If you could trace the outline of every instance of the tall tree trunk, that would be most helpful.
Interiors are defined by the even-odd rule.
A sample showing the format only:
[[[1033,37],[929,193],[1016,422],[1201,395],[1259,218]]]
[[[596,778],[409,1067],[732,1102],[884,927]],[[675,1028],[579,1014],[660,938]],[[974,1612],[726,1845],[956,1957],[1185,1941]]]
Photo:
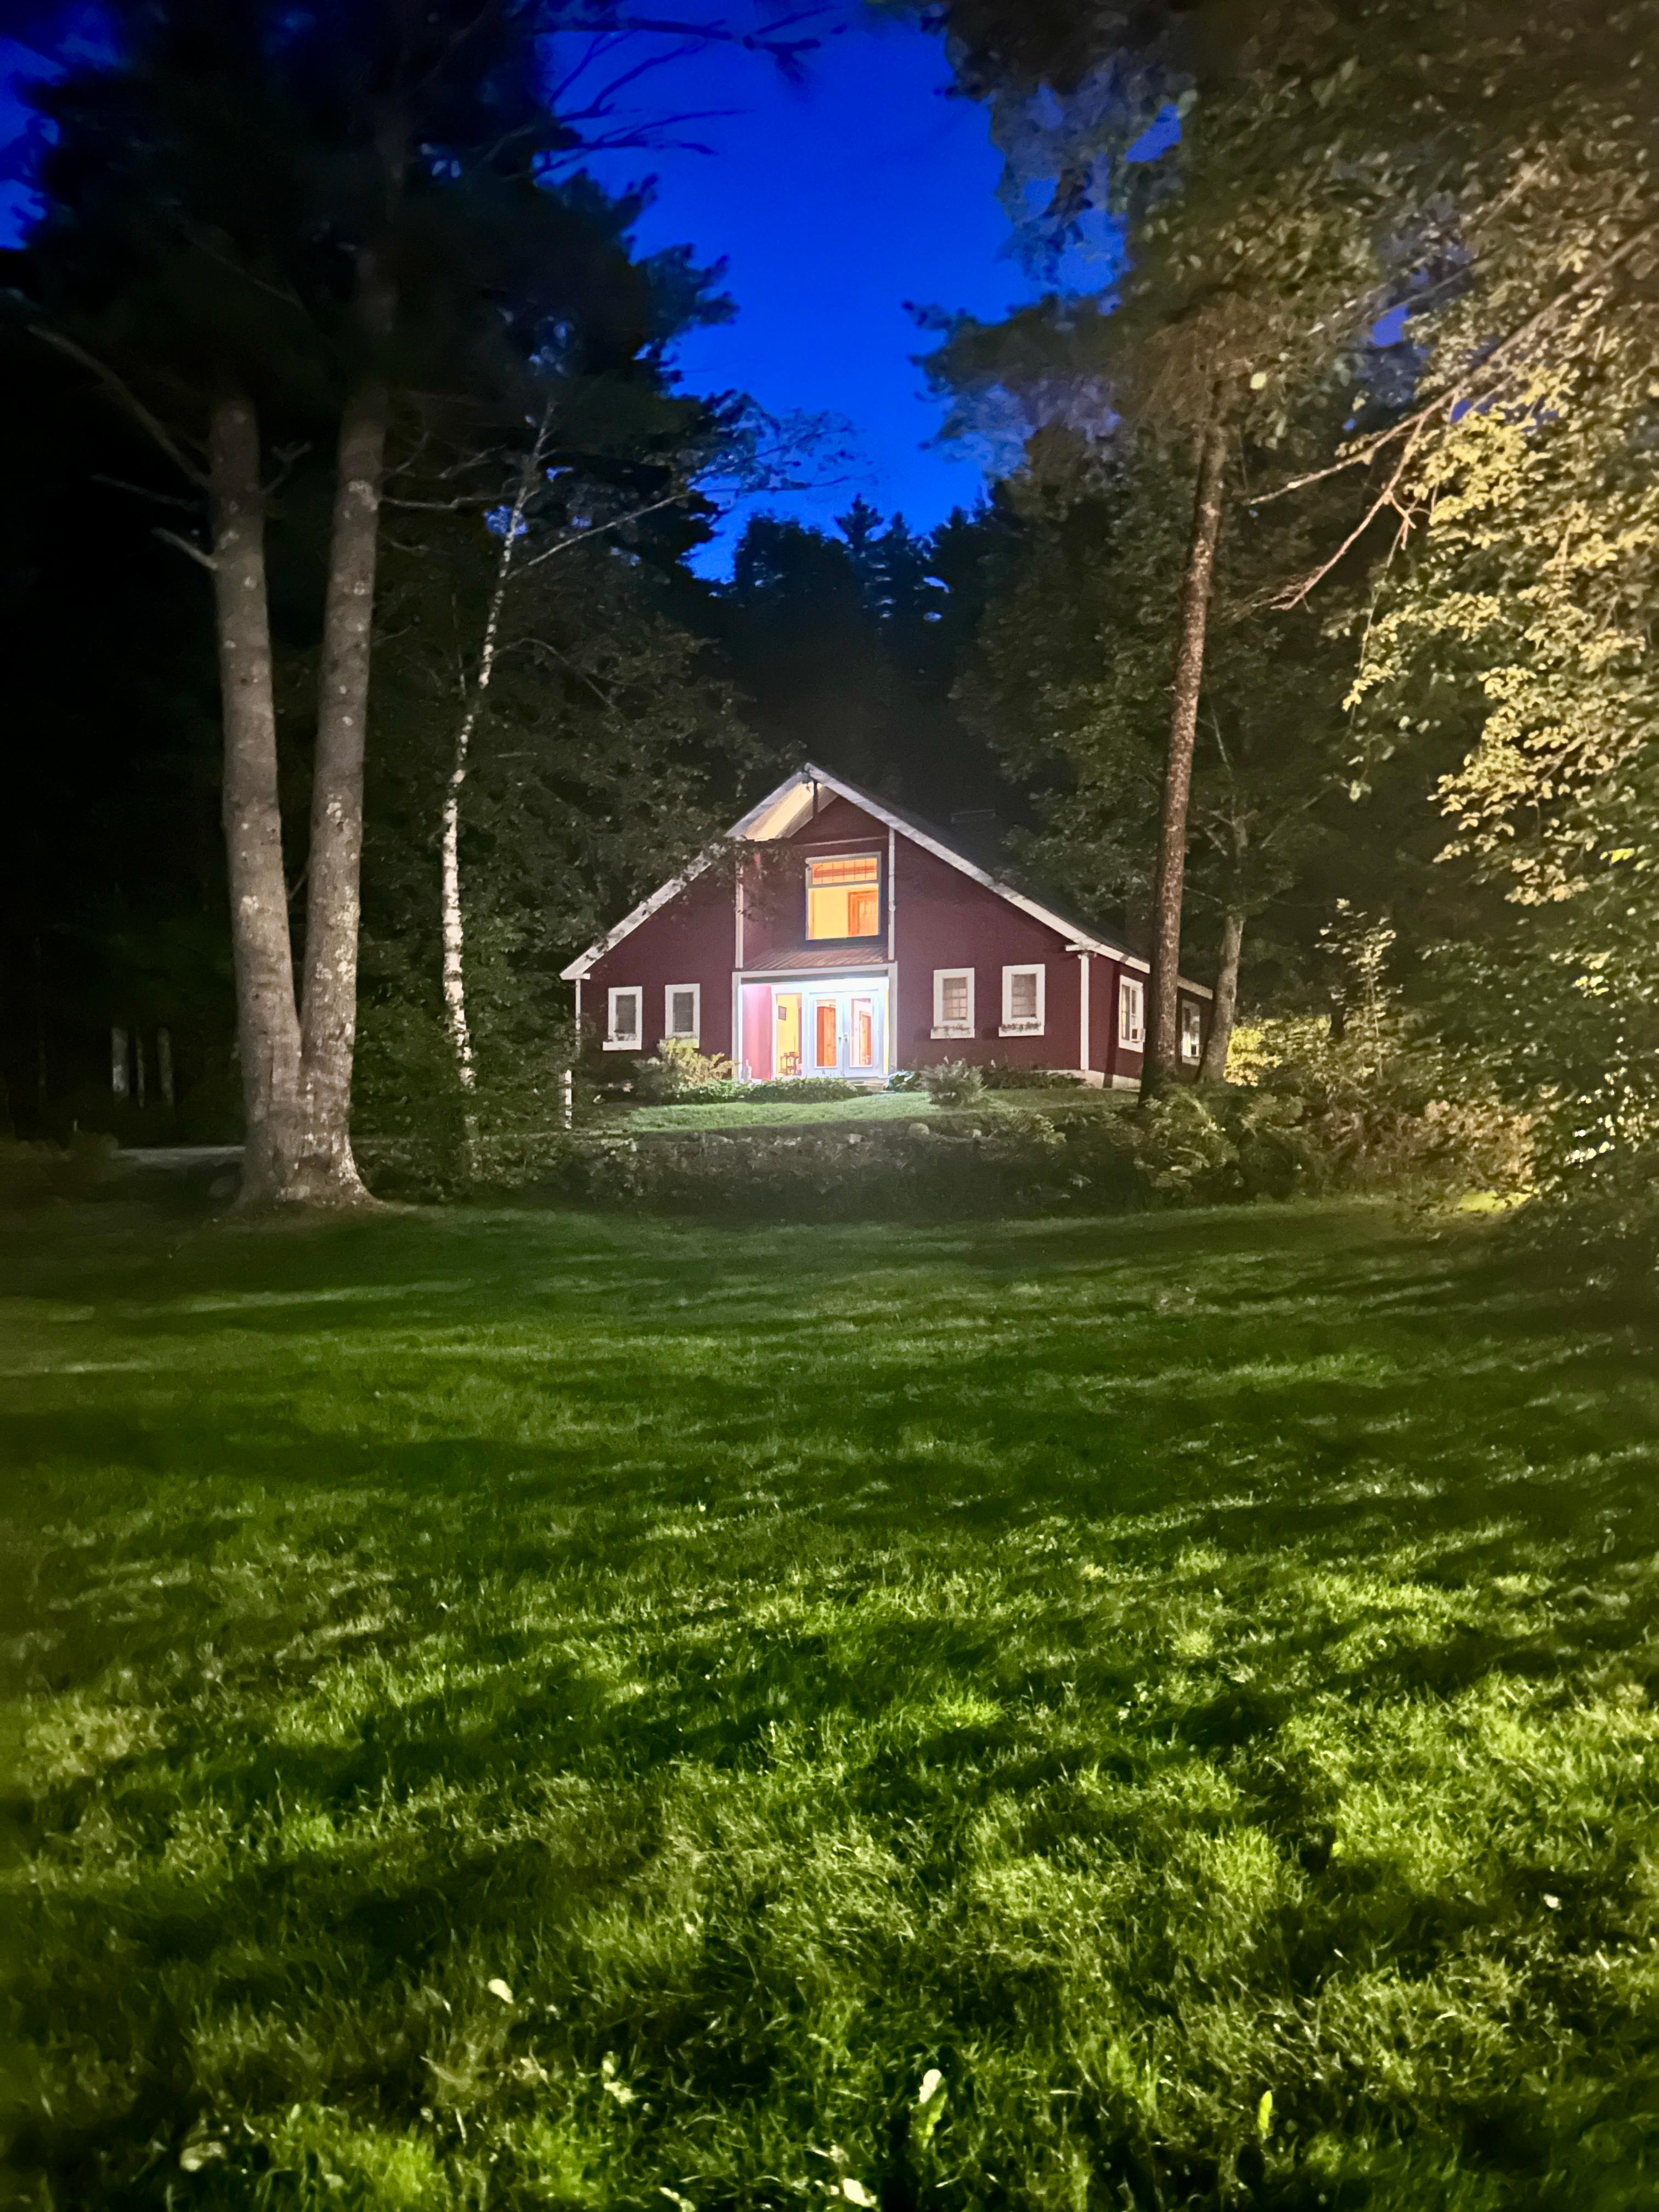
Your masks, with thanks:
[[[258,1207],[286,1196],[297,1133],[301,1056],[283,866],[264,543],[264,502],[257,413],[252,398],[239,390],[222,397],[212,409],[209,437],[214,580],[224,740],[222,815],[226,842],[245,1123],[241,1205]]]
[[[487,612],[477,671],[455,739],[442,814],[441,904],[443,997],[459,1078],[469,1092],[477,1083],[466,1006],[465,967],[465,925],[459,871],[460,810],[470,764],[470,747],[492,678],[498,647],[501,618],[519,541],[526,527],[526,509],[540,477],[554,411],[550,401],[544,410],[534,444],[526,458],[505,528]]]
[[[1236,1021],[1239,970],[1246,916],[1240,907],[1230,907],[1224,915],[1218,969],[1209,1033],[1200,1062],[1200,1078],[1218,1082],[1224,1081],[1231,1040]]]
[[[1179,633],[1154,891],[1154,934],[1151,965],[1148,1034],[1143,1076],[1143,1093],[1152,1094],[1176,1073],[1178,1049],[1178,981],[1189,795],[1213,569],[1223,517],[1231,394],[1224,386],[1218,390],[1200,447],[1194,522],[1182,595]]]
[[[342,416],[323,635],[307,870],[302,1036],[304,1103],[303,1158],[296,1162],[293,1197],[314,1204],[356,1204],[367,1200],[350,1149],[349,1110],[355,1047],[365,750],[380,506],[385,473],[390,399],[384,382],[370,378],[352,392]]]

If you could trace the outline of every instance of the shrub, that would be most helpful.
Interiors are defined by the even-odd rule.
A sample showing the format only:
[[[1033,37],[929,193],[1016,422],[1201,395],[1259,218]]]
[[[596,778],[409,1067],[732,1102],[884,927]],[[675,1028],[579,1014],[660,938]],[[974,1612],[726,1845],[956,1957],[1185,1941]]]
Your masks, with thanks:
[[[758,1103],[824,1103],[854,1098],[865,1095],[870,1086],[846,1079],[823,1077],[808,1077],[758,1082],[744,1086],[733,1095]]]
[[[927,1094],[937,1106],[960,1106],[972,1103],[981,1096],[986,1087],[984,1077],[979,1066],[960,1060],[939,1062],[922,1071],[922,1080]]]
[[[1017,1067],[1010,1063],[994,1061],[981,1068],[985,1089],[992,1091],[1012,1090],[1067,1090],[1081,1087],[1084,1079],[1077,1073],[1063,1070]]]
[[[109,1186],[117,1175],[117,1145],[112,1136],[78,1134],[69,1148],[46,1142],[21,1142],[0,1137],[0,1209],[23,1210],[58,1201],[86,1198]]]
[[[1650,1146],[1611,1144],[1592,1158],[1565,1163],[1516,1217],[1507,1236],[1512,1248],[1545,1260],[1556,1277],[1592,1290],[1650,1292],[1659,1280],[1659,1151]]]
[[[634,1095],[644,1103],[670,1103],[702,1095],[713,1085],[730,1086],[735,1072],[732,1060],[723,1054],[704,1054],[690,1040],[678,1038],[662,1041],[653,1056],[639,1064],[634,1077]]]
[[[1239,1025],[1229,1058],[1230,1091],[1280,1103],[1265,1115],[1281,1133],[1294,1125],[1301,1133],[1291,1148],[1304,1162],[1304,1187],[1315,1188],[1479,1188],[1510,1192],[1524,1186],[1531,1171],[1531,1124],[1502,1099],[1481,1073],[1419,1035],[1398,1015],[1337,1040],[1323,1020],[1299,1018]]]

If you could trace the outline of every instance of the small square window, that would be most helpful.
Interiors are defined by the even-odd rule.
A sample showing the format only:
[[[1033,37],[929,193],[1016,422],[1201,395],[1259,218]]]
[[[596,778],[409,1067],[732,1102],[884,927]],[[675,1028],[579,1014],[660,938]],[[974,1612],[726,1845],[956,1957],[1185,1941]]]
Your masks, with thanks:
[[[934,1037],[969,1036],[975,1035],[975,975],[972,969],[933,970],[933,1034]]]
[[[641,1043],[642,991],[637,988],[611,988],[608,994],[608,1024],[604,1048],[614,1050],[639,1050]]]
[[[667,986],[665,992],[665,1016],[664,1036],[666,1040],[679,1040],[697,1043],[700,1034],[700,985]]]
[[[1184,1002],[1182,1006],[1181,1052],[1183,1061],[1195,1065],[1201,1057],[1202,1038],[1202,1019],[1200,1007],[1194,1002]]]
[[[1006,966],[1003,970],[1003,1018],[1001,1028],[1002,1035],[1042,1035],[1044,1027],[1046,969],[1041,965],[1024,966]]]
[[[1142,979],[1125,975],[1120,979],[1119,1002],[1119,1041],[1121,1045],[1137,1050],[1143,1048],[1145,1041],[1145,986]]]

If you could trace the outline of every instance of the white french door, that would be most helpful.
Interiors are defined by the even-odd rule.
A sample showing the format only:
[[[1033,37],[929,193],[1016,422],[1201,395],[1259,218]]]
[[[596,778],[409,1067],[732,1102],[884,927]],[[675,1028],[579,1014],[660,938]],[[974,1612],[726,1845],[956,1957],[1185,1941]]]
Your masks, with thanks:
[[[879,1076],[886,1073],[886,988],[884,981],[827,988],[820,986],[804,991],[803,1074],[857,1078]]]

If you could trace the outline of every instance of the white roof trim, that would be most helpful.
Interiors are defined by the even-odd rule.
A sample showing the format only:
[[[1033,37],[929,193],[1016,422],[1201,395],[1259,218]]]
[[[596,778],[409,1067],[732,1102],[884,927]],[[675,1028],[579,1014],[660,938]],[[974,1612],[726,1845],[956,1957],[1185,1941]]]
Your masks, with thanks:
[[[583,980],[613,947],[712,866],[716,855],[713,851],[703,853],[640,903],[605,935],[561,971],[561,980],[574,981]]]
[[[727,838],[763,842],[791,834],[816,811],[810,800],[806,812],[784,805],[793,796],[822,786],[1001,897],[1061,937],[1066,950],[1099,952],[1144,974],[1151,971],[1149,963],[1117,941],[1086,932],[1011,886],[884,805],[878,799],[809,763],[754,805],[726,832]],[[580,981],[614,946],[713,863],[713,853],[704,854],[642,902],[561,973],[563,981]],[[1210,989],[1180,978],[1181,988],[1199,998],[1213,998]]]

